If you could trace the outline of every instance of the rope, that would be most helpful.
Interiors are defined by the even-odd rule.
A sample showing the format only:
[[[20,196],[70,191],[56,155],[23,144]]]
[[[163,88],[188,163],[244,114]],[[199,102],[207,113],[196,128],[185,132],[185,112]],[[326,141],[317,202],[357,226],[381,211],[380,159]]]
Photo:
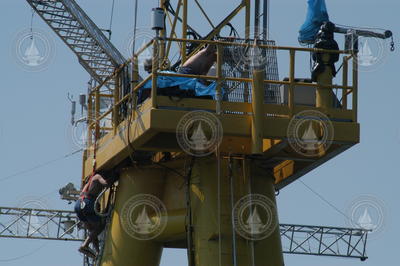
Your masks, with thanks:
[[[135,13],[134,18],[134,32],[132,48],[132,55],[134,58],[135,50],[136,38],[137,24],[137,20],[138,4],[138,0],[135,0],[134,15]]]
[[[49,161],[45,162],[33,167],[23,170],[7,176],[0,178],[0,182],[3,181],[4,181],[17,176],[30,172],[46,166],[61,160],[72,156],[82,151],[82,149],[80,149],[78,150],[60,157]]]
[[[232,243],[233,255],[232,253],[233,259],[233,266],[237,266],[237,249],[236,240],[235,225],[233,213],[234,205],[234,187],[233,170],[232,159],[230,153],[229,155],[229,160],[228,158],[229,163],[228,166],[228,170],[230,182],[231,197],[230,198],[231,202],[232,214],[231,220],[232,226]]]
[[[110,19],[109,30],[109,40],[111,40],[112,31],[112,27],[114,14],[115,0],[112,1],[112,6]]]
[[[112,210],[110,206],[111,203],[110,202],[111,196],[113,192],[113,190],[114,189],[110,188],[110,193],[108,201],[108,206],[104,209],[108,209],[107,210],[105,213],[101,213],[100,210],[97,209],[99,199],[103,196],[108,189],[109,188],[105,188],[97,197],[94,204],[94,208],[95,214],[101,217],[106,217],[110,215]]]

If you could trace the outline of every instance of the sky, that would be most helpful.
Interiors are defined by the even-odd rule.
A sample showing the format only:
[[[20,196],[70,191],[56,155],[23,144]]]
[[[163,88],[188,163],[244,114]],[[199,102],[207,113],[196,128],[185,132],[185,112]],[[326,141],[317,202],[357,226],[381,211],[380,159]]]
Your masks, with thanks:
[[[69,182],[79,184],[81,169],[81,152],[63,159],[63,157],[81,148],[74,142],[70,120],[70,104],[66,94],[78,95],[86,92],[88,75],[78,62],[75,56],[38,16],[34,16],[33,23],[54,45],[54,53],[46,68],[36,72],[29,71],[17,61],[15,53],[16,41],[31,25],[31,11],[26,1],[0,0],[0,11],[1,38],[0,47],[0,75],[2,79],[0,113],[0,206],[23,206],[25,202],[35,200],[45,207],[53,209],[73,209],[71,205],[59,199],[58,189]],[[399,58],[398,50],[389,53],[389,44],[385,42],[380,56],[383,60],[380,64],[367,67],[360,73],[359,90],[359,121],[361,125],[361,143],[311,172],[298,181],[283,189],[277,198],[280,222],[285,223],[336,226],[350,226],[349,221],[344,215],[361,197],[368,197],[382,212],[378,218],[371,213],[373,219],[382,219],[383,223],[377,232],[371,234],[367,249],[369,258],[365,263],[355,259],[285,255],[285,265],[308,266],[316,265],[335,266],[339,264],[343,266],[397,266],[398,243],[400,218],[398,192],[400,181],[398,174],[400,135],[398,100],[400,96],[397,79]],[[62,266],[81,265],[82,258],[77,251],[80,243],[34,240],[0,239],[0,265],[11,266],[39,265],[44,266]],[[396,0],[326,0],[331,21],[345,25],[391,29],[394,33],[396,45],[400,34],[398,13],[400,2]],[[298,46],[297,33],[306,15],[306,0],[271,0],[271,36],[279,45]],[[133,0],[116,0],[112,41],[126,56],[126,43],[133,28]],[[77,0],[82,7],[101,28],[108,28],[112,0]],[[228,14],[237,4],[237,0],[202,1],[205,9],[215,24]],[[182,250],[164,250],[161,266],[186,265],[186,252]],[[139,1],[138,27],[148,28],[150,9],[157,6],[157,1]],[[189,9],[190,22],[202,35],[210,30],[203,18]],[[297,63],[296,70],[299,76],[310,77],[308,57],[304,55]],[[287,77],[288,66],[284,55],[279,54],[280,78]],[[243,24],[236,19],[233,24],[239,32],[244,32]],[[324,197],[330,205],[308,189],[305,184]],[[343,36],[337,36],[338,41],[342,41]]]

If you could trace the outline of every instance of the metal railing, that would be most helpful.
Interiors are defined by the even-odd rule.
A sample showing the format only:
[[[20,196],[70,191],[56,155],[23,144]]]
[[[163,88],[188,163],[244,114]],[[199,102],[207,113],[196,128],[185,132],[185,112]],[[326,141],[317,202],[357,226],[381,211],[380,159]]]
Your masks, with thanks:
[[[133,122],[135,120],[138,101],[139,90],[147,82],[151,81],[151,93],[148,99],[151,104],[148,108],[158,108],[157,85],[158,77],[181,77],[202,79],[217,82],[214,110],[219,110],[223,104],[222,97],[222,86],[224,81],[242,82],[249,84],[254,80],[249,77],[245,78],[222,75],[222,66],[224,62],[222,56],[225,47],[249,48],[255,45],[250,43],[239,43],[223,41],[195,40],[172,38],[154,38],[138,50],[135,56],[116,69],[113,74],[108,77],[90,92],[88,108],[88,146],[92,148],[94,141],[112,130],[115,134],[120,122],[130,116]],[[288,86],[288,102],[280,104],[265,104],[273,115],[278,115],[290,117],[296,113],[296,105],[294,99],[294,95],[297,87],[304,86],[334,90],[335,89],[342,91],[341,107],[321,110],[325,112],[336,111],[334,112],[346,111],[347,116],[350,112],[352,122],[357,122],[358,78],[358,69],[356,55],[353,51],[333,50],[328,50],[309,48],[265,45],[256,45],[260,49],[272,49],[278,51],[285,51],[289,53],[289,80],[264,80],[264,84],[273,84],[283,86]],[[186,74],[163,72],[164,60],[159,57],[159,47],[165,47],[167,42],[178,42],[182,44],[192,42],[199,46],[210,45],[216,45],[217,51],[216,76]],[[302,52],[309,53],[323,53],[343,55],[342,60],[342,84],[322,84],[297,81],[295,67],[297,54]],[[138,58],[145,50],[153,48],[153,63],[152,72],[140,82]],[[121,93],[124,71],[131,64],[133,81],[129,92]],[[116,88],[112,94],[101,94],[101,88],[111,80],[115,80]],[[105,97],[113,100],[112,108],[100,113],[100,100]],[[235,112],[245,109],[242,104],[249,104],[237,102],[228,105],[231,110],[223,110]],[[101,121],[111,116],[112,126],[101,126]],[[352,77],[349,72],[350,61],[352,61]],[[353,99],[349,108],[349,97]]]

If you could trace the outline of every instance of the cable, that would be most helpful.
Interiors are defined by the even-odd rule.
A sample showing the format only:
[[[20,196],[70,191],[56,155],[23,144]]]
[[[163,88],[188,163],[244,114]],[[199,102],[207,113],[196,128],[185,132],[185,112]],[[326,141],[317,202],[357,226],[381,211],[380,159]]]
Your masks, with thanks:
[[[8,259],[0,259],[0,262],[8,262],[17,260],[22,259],[29,256],[33,255],[35,253],[40,250],[48,244],[49,243],[46,243],[42,245],[36,249],[30,252],[20,256]]]
[[[35,12],[35,11],[32,7],[31,12],[32,12],[30,26],[30,31],[31,35],[30,37],[32,41],[33,38],[33,23]]]
[[[113,19],[114,15],[115,1],[115,0],[112,1],[112,6],[110,19],[109,30],[109,40],[111,40],[112,30]]]
[[[135,48],[136,40],[135,42],[136,37],[137,25],[137,20],[138,4],[138,0],[135,0],[135,6],[134,15],[135,13],[134,22],[134,33],[132,47],[132,57],[134,57],[135,52]]]
[[[299,180],[305,187],[317,196],[323,201],[331,207],[336,211],[339,213],[351,222],[355,224],[359,224],[357,223],[356,223],[349,217],[343,212],[333,204],[326,199],[320,194],[317,192],[312,188],[304,182],[301,180]]]
[[[70,157],[83,150],[84,149],[80,149],[78,150],[60,157],[49,161],[45,162],[33,167],[23,170],[7,176],[0,178],[0,182],[4,181],[17,176],[33,171],[51,164],[66,158]]]
[[[229,153],[228,166],[228,173],[230,181],[230,198],[232,214],[231,218],[232,228],[232,243],[233,255],[232,253],[233,259],[233,266],[237,266],[237,252],[236,235],[236,231],[233,213],[234,207],[234,181],[232,159],[230,154]]]

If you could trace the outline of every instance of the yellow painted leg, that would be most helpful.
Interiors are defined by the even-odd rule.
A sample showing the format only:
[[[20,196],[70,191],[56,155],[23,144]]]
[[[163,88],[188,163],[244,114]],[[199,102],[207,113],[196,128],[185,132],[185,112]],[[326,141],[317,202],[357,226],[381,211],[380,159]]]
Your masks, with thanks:
[[[164,185],[164,179],[165,171],[157,169],[145,169],[129,168],[122,172],[116,194],[116,200],[112,218],[112,222],[109,233],[108,231],[104,253],[100,265],[103,266],[159,266],[162,252],[162,243],[151,240],[139,240],[132,237],[124,230],[121,221],[121,211],[125,203],[133,196],[140,194],[150,194],[162,199],[162,193]]]

